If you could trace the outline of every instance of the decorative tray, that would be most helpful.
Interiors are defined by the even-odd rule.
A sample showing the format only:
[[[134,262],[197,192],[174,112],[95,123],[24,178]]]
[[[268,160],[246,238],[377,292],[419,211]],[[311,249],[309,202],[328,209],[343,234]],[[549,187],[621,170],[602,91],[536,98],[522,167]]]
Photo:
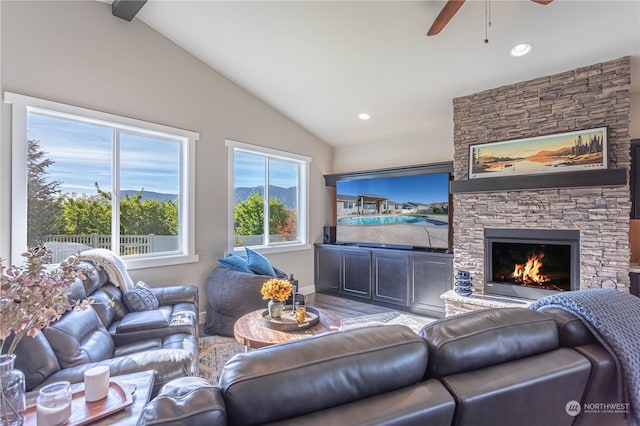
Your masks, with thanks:
[[[262,315],[264,325],[269,328],[280,331],[294,331],[307,329],[319,323],[320,319],[320,314],[318,310],[312,307],[306,306],[306,312],[305,321],[301,323],[298,323],[292,309],[284,309],[281,318],[275,319],[270,317],[268,310],[265,310]]]
[[[94,402],[86,402],[85,397],[84,388],[72,394],[71,416],[65,426],[79,426],[89,424],[97,420],[122,410],[133,403],[132,390],[129,386],[115,382],[110,382],[107,397]],[[37,408],[35,404],[26,407],[25,425],[37,425]]]

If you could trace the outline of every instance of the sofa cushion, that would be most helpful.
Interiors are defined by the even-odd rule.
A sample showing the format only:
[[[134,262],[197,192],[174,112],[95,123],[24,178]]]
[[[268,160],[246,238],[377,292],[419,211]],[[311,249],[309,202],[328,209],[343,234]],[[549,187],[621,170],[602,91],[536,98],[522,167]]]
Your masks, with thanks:
[[[263,424],[326,409],[416,384],[421,380],[428,361],[428,349],[426,343],[407,326],[394,325],[390,326],[376,326],[326,334],[272,346],[248,353],[239,353],[227,362],[222,372],[219,383],[226,405],[227,413],[233,424]],[[251,401],[251,409],[247,409],[247,401]],[[294,401],[305,401],[300,405]]]
[[[54,351],[61,367],[66,368],[99,361],[110,358],[113,352],[114,344],[109,334],[94,309],[90,307],[85,310],[75,311],[70,311],[63,315],[61,319],[51,324],[43,330],[46,337]]]
[[[420,334],[428,342],[430,355],[427,375],[435,378],[504,362],[548,351],[557,348],[559,344],[557,327],[554,320],[538,312],[523,308],[502,308],[477,311],[448,318],[434,322],[422,329]]]
[[[440,379],[452,394],[457,402],[454,425],[503,425],[536,426],[540,425],[573,426],[575,418],[567,414],[566,407],[569,401],[581,401],[587,385],[591,368],[590,363],[582,356],[569,348],[561,348],[544,353],[471,371],[450,375]]]
[[[87,295],[85,291],[84,283],[80,279],[76,279],[70,286],[70,293],[68,297],[70,302],[71,303],[78,302],[83,300],[87,298]]]
[[[87,296],[91,295],[105,283],[107,282],[108,278],[105,271],[101,268],[95,268],[92,263],[86,262],[82,262],[78,265],[83,271],[86,278],[83,282]]]
[[[30,391],[51,375],[60,370],[60,366],[53,349],[42,332],[34,337],[24,336],[17,346],[15,352],[16,358],[15,367],[25,374],[26,384],[26,391]]]
[[[138,284],[124,293],[124,303],[130,312],[147,311],[158,309],[159,305],[158,300],[149,287],[144,283],[140,281]]]
[[[222,267],[235,270],[240,272],[253,273],[249,267],[247,260],[239,256],[232,255],[225,258],[218,259],[218,261]]]
[[[108,328],[115,318],[116,312],[114,308],[115,303],[112,298],[107,292],[102,289],[100,289],[93,292],[89,297],[93,302],[92,307],[96,312],[100,318],[104,326]]]
[[[413,425],[420,426],[443,425],[451,425],[455,410],[455,401],[445,387],[437,380],[432,379],[421,383],[359,400],[350,403],[277,422],[278,426],[305,426],[328,425],[352,426],[373,425]]]
[[[248,266],[250,270],[256,274],[261,275],[266,275],[276,277],[276,273],[273,267],[268,259],[259,253],[249,248],[245,248],[246,252]]]
[[[105,293],[109,300],[109,305],[113,312],[114,320],[120,320],[130,312],[124,304],[124,296],[122,291],[117,287],[112,284],[105,284],[100,290]]]

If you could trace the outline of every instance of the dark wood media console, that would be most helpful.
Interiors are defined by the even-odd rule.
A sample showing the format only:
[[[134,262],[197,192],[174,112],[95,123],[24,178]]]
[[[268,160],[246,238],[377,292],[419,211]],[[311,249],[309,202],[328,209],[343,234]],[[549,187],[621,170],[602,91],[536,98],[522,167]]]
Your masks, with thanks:
[[[397,309],[435,317],[443,317],[445,312],[444,302],[439,296],[453,287],[453,254],[405,250],[361,247],[344,245],[316,244],[315,249],[315,277],[316,291]]]

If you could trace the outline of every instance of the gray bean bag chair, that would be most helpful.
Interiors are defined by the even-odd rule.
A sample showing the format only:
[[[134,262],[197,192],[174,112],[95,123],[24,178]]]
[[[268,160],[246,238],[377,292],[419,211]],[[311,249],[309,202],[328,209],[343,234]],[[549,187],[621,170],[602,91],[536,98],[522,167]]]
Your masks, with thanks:
[[[267,301],[262,299],[260,291],[263,283],[274,277],[242,272],[222,267],[218,267],[211,272],[206,284],[207,305],[206,316],[205,333],[210,335],[233,336],[233,329],[235,321],[245,314],[258,309],[267,307]],[[288,278],[287,274],[274,267],[278,278]]]

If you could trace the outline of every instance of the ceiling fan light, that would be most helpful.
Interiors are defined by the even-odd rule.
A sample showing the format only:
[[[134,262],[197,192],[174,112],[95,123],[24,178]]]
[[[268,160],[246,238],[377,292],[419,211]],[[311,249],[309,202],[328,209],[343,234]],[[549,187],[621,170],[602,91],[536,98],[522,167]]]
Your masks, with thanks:
[[[370,115],[366,113],[360,113],[359,115],[358,113],[358,118],[362,120],[366,120],[370,119]]]
[[[515,57],[520,57],[529,54],[533,49],[533,44],[528,42],[525,42],[514,45],[509,51],[510,56]]]

